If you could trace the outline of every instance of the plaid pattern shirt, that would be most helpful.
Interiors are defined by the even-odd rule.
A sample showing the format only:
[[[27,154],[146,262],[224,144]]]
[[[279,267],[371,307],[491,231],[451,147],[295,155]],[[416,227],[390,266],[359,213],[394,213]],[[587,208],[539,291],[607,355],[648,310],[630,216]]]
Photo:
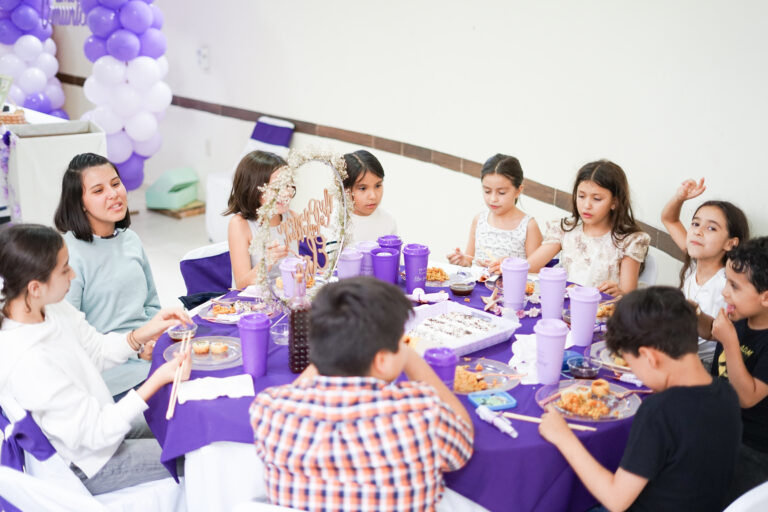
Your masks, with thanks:
[[[250,410],[257,454],[264,461],[268,497],[273,504],[311,511],[432,511],[443,494],[442,472],[458,469],[466,463],[472,452],[472,436],[470,427],[440,400],[432,387],[418,382],[388,383],[372,377],[334,377],[320,376],[300,383],[266,389],[257,396]]]

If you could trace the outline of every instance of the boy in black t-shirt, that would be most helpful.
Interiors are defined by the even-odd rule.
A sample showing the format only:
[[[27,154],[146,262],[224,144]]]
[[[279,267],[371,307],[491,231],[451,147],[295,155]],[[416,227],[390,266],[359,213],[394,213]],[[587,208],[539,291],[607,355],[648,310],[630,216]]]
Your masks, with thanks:
[[[607,325],[606,340],[607,347],[624,358],[632,370],[645,384],[656,392],[643,401],[633,421],[628,442],[617,471],[613,473],[598,463],[569,429],[562,417],[550,404],[538,431],[558,448],[587,488],[609,510],[673,510],[720,511],[733,473],[741,430],[737,397],[731,386],[709,375],[698,358],[697,322],[694,307],[688,303],[680,290],[669,287],[652,287],[631,292],[620,301]]]
[[[747,241],[729,252],[725,271],[727,283],[722,293],[728,309],[721,311],[713,322],[712,336],[721,343],[716,349],[712,371],[713,375],[729,380],[736,391],[742,410],[743,432],[739,455],[729,498],[734,499],[754,487],[768,480],[768,236]]]

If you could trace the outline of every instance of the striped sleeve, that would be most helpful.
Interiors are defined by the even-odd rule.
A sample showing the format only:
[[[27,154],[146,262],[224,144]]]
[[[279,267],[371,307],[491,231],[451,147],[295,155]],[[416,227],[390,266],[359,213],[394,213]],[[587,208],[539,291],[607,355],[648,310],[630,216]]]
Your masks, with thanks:
[[[442,460],[441,469],[445,471],[451,471],[459,469],[464,466],[471,456],[473,449],[473,436],[471,428],[464,420],[457,415],[443,402],[438,401],[438,411],[435,428],[435,438],[437,442],[437,449]]]

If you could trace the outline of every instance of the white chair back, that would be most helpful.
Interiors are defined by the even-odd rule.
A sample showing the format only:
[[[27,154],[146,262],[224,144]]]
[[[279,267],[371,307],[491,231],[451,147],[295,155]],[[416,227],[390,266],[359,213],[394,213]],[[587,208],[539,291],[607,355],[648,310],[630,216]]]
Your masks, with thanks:
[[[768,481],[742,495],[727,507],[724,512],[763,512],[768,510]]]
[[[644,287],[649,287],[655,285],[658,277],[658,268],[656,258],[648,251],[645,261],[644,271],[639,275],[638,284]]]

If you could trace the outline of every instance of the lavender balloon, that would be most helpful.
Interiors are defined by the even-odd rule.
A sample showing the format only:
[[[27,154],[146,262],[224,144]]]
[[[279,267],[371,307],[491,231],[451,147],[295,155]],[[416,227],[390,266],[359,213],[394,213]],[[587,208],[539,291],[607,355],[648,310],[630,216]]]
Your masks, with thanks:
[[[90,11],[87,16],[87,24],[93,33],[98,36],[105,38],[120,27],[120,24],[117,13],[113,10],[102,6],[97,6]]]
[[[66,111],[62,109],[54,109],[49,112],[49,115],[55,116],[65,120],[69,120],[70,118]]]
[[[121,61],[126,62],[135,58],[139,55],[140,45],[139,38],[131,31],[124,29],[120,29],[113,32],[108,38],[106,42],[106,48],[110,55]]]
[[[120,10],[119,16],[120,22],[124,28],[138,34],[145,32],[151,26],[153,19],[153,12],[149,5],[140,0],[131,0],[123,6]]]
[[[20,5],[11,13],[11,19],[16,26],[23,31],[30,31],[37,27],[40,20],[39,14],[31,7],[27,5]]]
[[[94,62],[100,58],[108,54],[106,43],[104,39],[94,35],[90,35],[86,40],[84,44],[84,51],[87,58],[92,62]]]
[[[8,45],[14,44],[16,40],[24,34],[13,22],[11,19],[2,19],[0,22],[0,43]]]
[[[10,11],[14,9],[21,3],[20,0],[0,0],[0,9]]]
[[[35,93],[27,96],[23,105],[24,107],[38,112],[47,113],[51,110],[51,104],[49,98],[45,94],[41,93]]]
[[[162,56],[166,50],[167,43],[165,35],[156,28],[149,28],[139,37],[141,44],[140,56],[148,56],[156,59]]]
[[[143,171],[144,163],[144,158],[134,153],[129,159],[122,163],[116,165],[121,179],[127,190],[136,190],[141,184],[144,177]]]
[[[80,0],[80,4],[82,11],[83,12],[87,15],[91,10],[99,5],[99,1],[97,0]]]

